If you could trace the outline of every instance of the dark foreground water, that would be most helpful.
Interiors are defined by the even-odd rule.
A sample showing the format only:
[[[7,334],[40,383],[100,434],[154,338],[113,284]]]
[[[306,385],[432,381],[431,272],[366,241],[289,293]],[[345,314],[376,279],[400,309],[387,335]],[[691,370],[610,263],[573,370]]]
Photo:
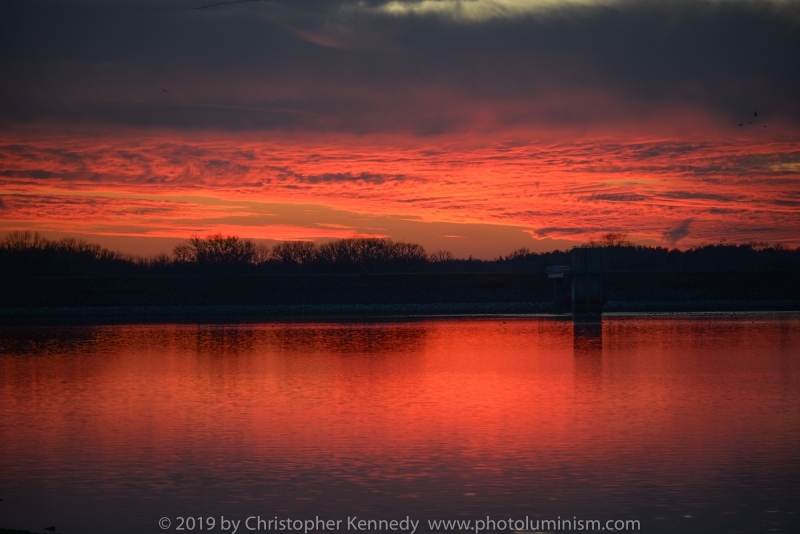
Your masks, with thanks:
[[[54,524],[64,534],[156,533],[162,517],[170,519],[169,533],[181,526],[222,532],[222,517],[246,533],[246,518],[341,520],[339,532],[355,532],[347,518],[420,521],[416,532],[429,531],[428,519],[464,519],[503,520],[561,520],[638,521],[643,533],[800,532],[800,318],[611,319],[596,327],[542,319],[452,320],[366,324],[150,325],[0,328],[0,527],[38,530]],[[546,530],[568,531],[569,523],[546,526]]]

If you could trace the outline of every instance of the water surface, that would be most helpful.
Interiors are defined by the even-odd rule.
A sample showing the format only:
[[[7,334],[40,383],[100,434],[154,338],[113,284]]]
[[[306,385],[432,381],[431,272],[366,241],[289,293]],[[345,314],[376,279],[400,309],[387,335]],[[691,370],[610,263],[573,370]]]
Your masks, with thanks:
[[[55,523],[64,534],[159,533],[158,518],[179,516],[328,518],[417,519],[425,526],[428,519],[525,518],[636,519],[644,532],[800,532],[800,318],[737,318],[718,319],[609,319],[600,326],[539,319],[453,320],[359,324],[130,325],[0,328],[0,499],[0,527],[38,530]]]

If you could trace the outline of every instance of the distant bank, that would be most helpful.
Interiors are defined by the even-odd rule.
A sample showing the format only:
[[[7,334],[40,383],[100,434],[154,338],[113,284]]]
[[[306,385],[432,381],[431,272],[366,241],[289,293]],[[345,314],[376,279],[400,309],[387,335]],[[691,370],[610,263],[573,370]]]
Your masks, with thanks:
[[[0,323],[21,323],[63,319],[138,320],[170,321],[203,318],[236,319],[437,316],[520,314],[565,315],[568,310],[570,279],[568,274],[559,292],[555,292],[555,282],[540,272],[524,273],[447,273],[188,276],[74,277],[5,277],[0,280]],[[710,312],[743,311],[800,311],[800,273],[796,270],[701,272],[602,272],[604,312]]]

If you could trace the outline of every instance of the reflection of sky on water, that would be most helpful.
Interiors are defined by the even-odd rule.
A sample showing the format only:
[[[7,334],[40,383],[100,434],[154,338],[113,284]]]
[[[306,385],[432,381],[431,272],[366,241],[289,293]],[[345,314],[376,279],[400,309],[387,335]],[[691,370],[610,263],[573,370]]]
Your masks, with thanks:
[[[593,391],[602,385],[602,363],[603,349],[602,326],[601,322],[575,322],[573,340],[576,390],[587,392]]]
[[[795,482],[800,471],[795,447],[800,440],[800,416],[796,394],[800,381],[800,323],[797,319],[655,320],[628,318],[589,324],[539,320],[491,320],[356,324],[320,324],[92,326],[0,329],[0,467],[4,477],[0,526],[37,529],[55,522],[65,532],[156,532],[160,516],[201,515],[392,518],[505,517],[639,519],[647,532],[698,532],[777,528],[790,531],[798,526]]]

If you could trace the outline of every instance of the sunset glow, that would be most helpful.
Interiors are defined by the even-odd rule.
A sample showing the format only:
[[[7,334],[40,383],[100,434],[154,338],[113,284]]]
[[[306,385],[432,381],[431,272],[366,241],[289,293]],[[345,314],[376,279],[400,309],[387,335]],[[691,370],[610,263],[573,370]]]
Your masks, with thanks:
[[[111,7],[63,2],[44,15],[22,4],[11,6],[21,26],[7,29],[5,43],[11,43],[0,122],[0,232],[31,229],[49,235],[78,235],[114,248],[146,253],[169,250],[171,244],[194,234],[222,233],[267,240],[320,240],[358,235],[419,242],[429,250],[448,249],[460,256],[493,257],[523,246],[535,250],[565,249],[606,232],[626,232],[635,243],[684,248],[704,243],[756,241],[800,246],[800,109],[796,97],[800,79],[791,65],[798,56],[797,9],[782,3],[687,3],[680,6],[579,2],[392,2],[376,4],[263,2],[200,11],[191,3],[125,0]],[[679,20],[669,31],[661,19],[668,13]],[[762,22],[730,36],[755,16]]]

